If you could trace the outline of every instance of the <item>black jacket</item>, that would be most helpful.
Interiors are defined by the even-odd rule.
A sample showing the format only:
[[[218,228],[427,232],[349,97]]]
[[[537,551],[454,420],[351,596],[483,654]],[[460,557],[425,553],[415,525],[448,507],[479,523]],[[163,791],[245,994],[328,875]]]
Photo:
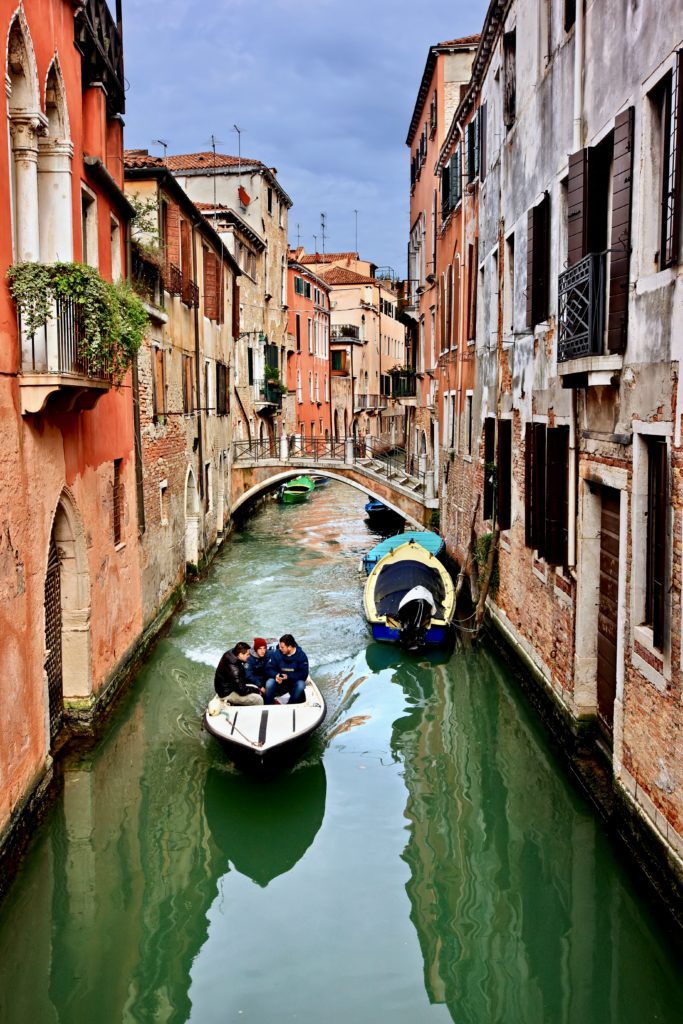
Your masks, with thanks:
[[[251,692],[258,692],[258,687],[251,684],[247,681],[243,662],[235,655],[233,650],[228,650],[223,655],[217,667],[214,682],[215,691],[219,697],[225,697],[232,693],[236,693],[243,696]]]

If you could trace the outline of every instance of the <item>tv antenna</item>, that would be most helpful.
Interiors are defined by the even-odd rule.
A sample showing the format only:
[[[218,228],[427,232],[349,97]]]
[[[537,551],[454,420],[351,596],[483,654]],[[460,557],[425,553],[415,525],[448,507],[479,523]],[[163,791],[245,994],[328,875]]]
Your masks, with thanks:
[[[241,186],[241,129],[234,123],[233,130],[237,133],[238,141],[238,181]]]
[[[326,214],[323,212],[321,212],[320,217],[321,226],[322,242],[322,251],[323,257],[325,254],[326,228]]]
[[[355,251],[358,256],[358,210],[354,208],[355,222]]]
[[[168,146],[168,141],[159,137],[158,139],[152,140],[152,144],[161,146],[163,149],[163,156],[164,162],[166,159],[167,152]]]

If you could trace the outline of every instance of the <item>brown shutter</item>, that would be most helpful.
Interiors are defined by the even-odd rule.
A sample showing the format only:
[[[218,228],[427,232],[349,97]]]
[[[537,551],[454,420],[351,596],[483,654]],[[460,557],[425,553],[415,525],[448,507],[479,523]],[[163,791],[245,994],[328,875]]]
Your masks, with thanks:
[[[613,163],[612,212],[612,226],[610,248],[610,281],[607,348],[611,352],[623,352],[626,346],[627,330],[632,191],[634,107],[630,107],[615,118]]]
[[[180,263],[180,216],[179,209],[177,205],[164,202],[163,208],[164,214],[164,240],[166,252],[166,258],[167,266],[171,263],[179,267]]]
[[[236,275],[233,279],[232,296],[232,331],[233,339],[237,342],[240,332],[240,289]]]
[[[469,256],[468,277],[469,292],[468,301],[468,335],[467,340],[474,340],[476,333],[477,291],[478,263],[478,238],[475,238],[474,245],[468,245],[468,252]]]
[[[453,294],[452,298],[453,304],[451,345],[460,345],[459,328],[460,306],[460,261],[458,260],[453,262],[453,281],[452,288]]]
[[[511,527],[511,493],[512,421],[508,419],[500,419],[498,423],[497,456],[497,515],[499,528],[504,531]]]
[[[569,429],[566,425],[547,429],[547,456],[545,558],[550,565],[565,565],[567,556],[567,503],[568,481],[568,451]]]
[[[525,429],[525,484],[524,488],[525,494],[525,545],[528,547],[533,547],[533,530],[532,526],[533,518],[533,446],[534,437],[533,423],[527,422]]]
[[[216,256],[205,247],[203,247],[203,267],[204,315],[211,320],[217,320],[216,287]]]
[[[484,182],[487,171],[487,104],[483,103],[480,108],[480,148],[479,171],[480,182]]]
[[[483,520],[493,519],[494,504],[495,456],[495,430],[496,422],[493,417],[486,417],[484,424],[484,481]]]
[[[528,211],[527,284],[526,300],[527,312],[527,327],[532,328],[537,324],[547,319],[548,314],[550,242],[550,202],[549,195],[545,193],[540,203]]]
[[[217,322],[222,325],[225,320],[225,268],[222,256],[216,258],[216,304]]]
[[[190,223],[185,219],[181,219],[180,224],[181,254],[181,269],[183,276],[184,282],[192,279],[192,267],[191,238]]]
[[[649,446],[650,472],[650,505],[653,515],[653,522],[651,543],[652,573],[652,625],[654,646],[663,651],[664,646],[667,546],[668,472],[667,446],[665,441],[652,441]]]
[[[568,262],[571,267],[586,255],[587,166],[587,150],[583,149],[569,156],[568,182]]]
[[[532,485],[533,489],[532,502],[533,509],[532,520],[532,546],[536,548],[540,557],[544,557],[546,538],[546,425],[542,423],[533,423],[534,438],[533,447],[533,470]]]

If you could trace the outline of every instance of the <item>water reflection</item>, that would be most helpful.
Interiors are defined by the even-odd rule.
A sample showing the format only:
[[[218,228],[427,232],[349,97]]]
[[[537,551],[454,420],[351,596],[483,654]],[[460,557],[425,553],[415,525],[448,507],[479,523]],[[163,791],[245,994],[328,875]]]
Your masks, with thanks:
[[[257,779],[237,776],[217,767],[209,768],[204,785],[204,813],[217,854],[214,862],[218,874],[234,869],[264,888],[275,878],[290,871],[312,844],[325,816],[326,778],[323,762],[305,765],[291,775],[271,779],[265,783]]]

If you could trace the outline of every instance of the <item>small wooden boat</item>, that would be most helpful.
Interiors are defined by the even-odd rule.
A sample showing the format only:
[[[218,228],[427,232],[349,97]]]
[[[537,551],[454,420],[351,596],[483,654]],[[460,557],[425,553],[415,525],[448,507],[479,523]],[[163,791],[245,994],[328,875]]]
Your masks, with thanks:
[[[247,755],[248,759],[258,764],[273,759],[275,754],[294,748],[321,724],[326,714],[326,705],[323,695],[309,675],[306,685],[304,702],[291,705],[284,703],[279,705],[237,706],[222,707],[218,713],[211,713],[215,704],[211,702],[204,716],[204,726],[209,733],[217,738],[233,756]]]
[[[444,550],[444,543],[443,538],[433,531],[407,531],[384,539],[376,545],[363,557],[361,566],[368,575],[380,559],[397,547],[412,540],[439,558]]]
[[[370,526],[378,530],[387,529],[398,529],[404,522],[403,518],[396,512],[377,499],[370,499],[364,507]]]
[[[319,474],[311,474],[310,476],[317,490],[327,485],[331,482],[329,477],[324,476]]]
[[[291,504],[300,503],[305,502],[316,487],[313,481],[308,475],[301,475],[285,483],[282,488],[281,500],[285,504]]]
[[[368,577],[364,592],[364,610],[372,629],[373,639],[398,643],[411,650],[427,645],[445,645],[451,640],[451,626],[455,609],[455,592],[453,582],[445,567],[436,556],[414,541],[409,541],[394,548],[378,561]]]

